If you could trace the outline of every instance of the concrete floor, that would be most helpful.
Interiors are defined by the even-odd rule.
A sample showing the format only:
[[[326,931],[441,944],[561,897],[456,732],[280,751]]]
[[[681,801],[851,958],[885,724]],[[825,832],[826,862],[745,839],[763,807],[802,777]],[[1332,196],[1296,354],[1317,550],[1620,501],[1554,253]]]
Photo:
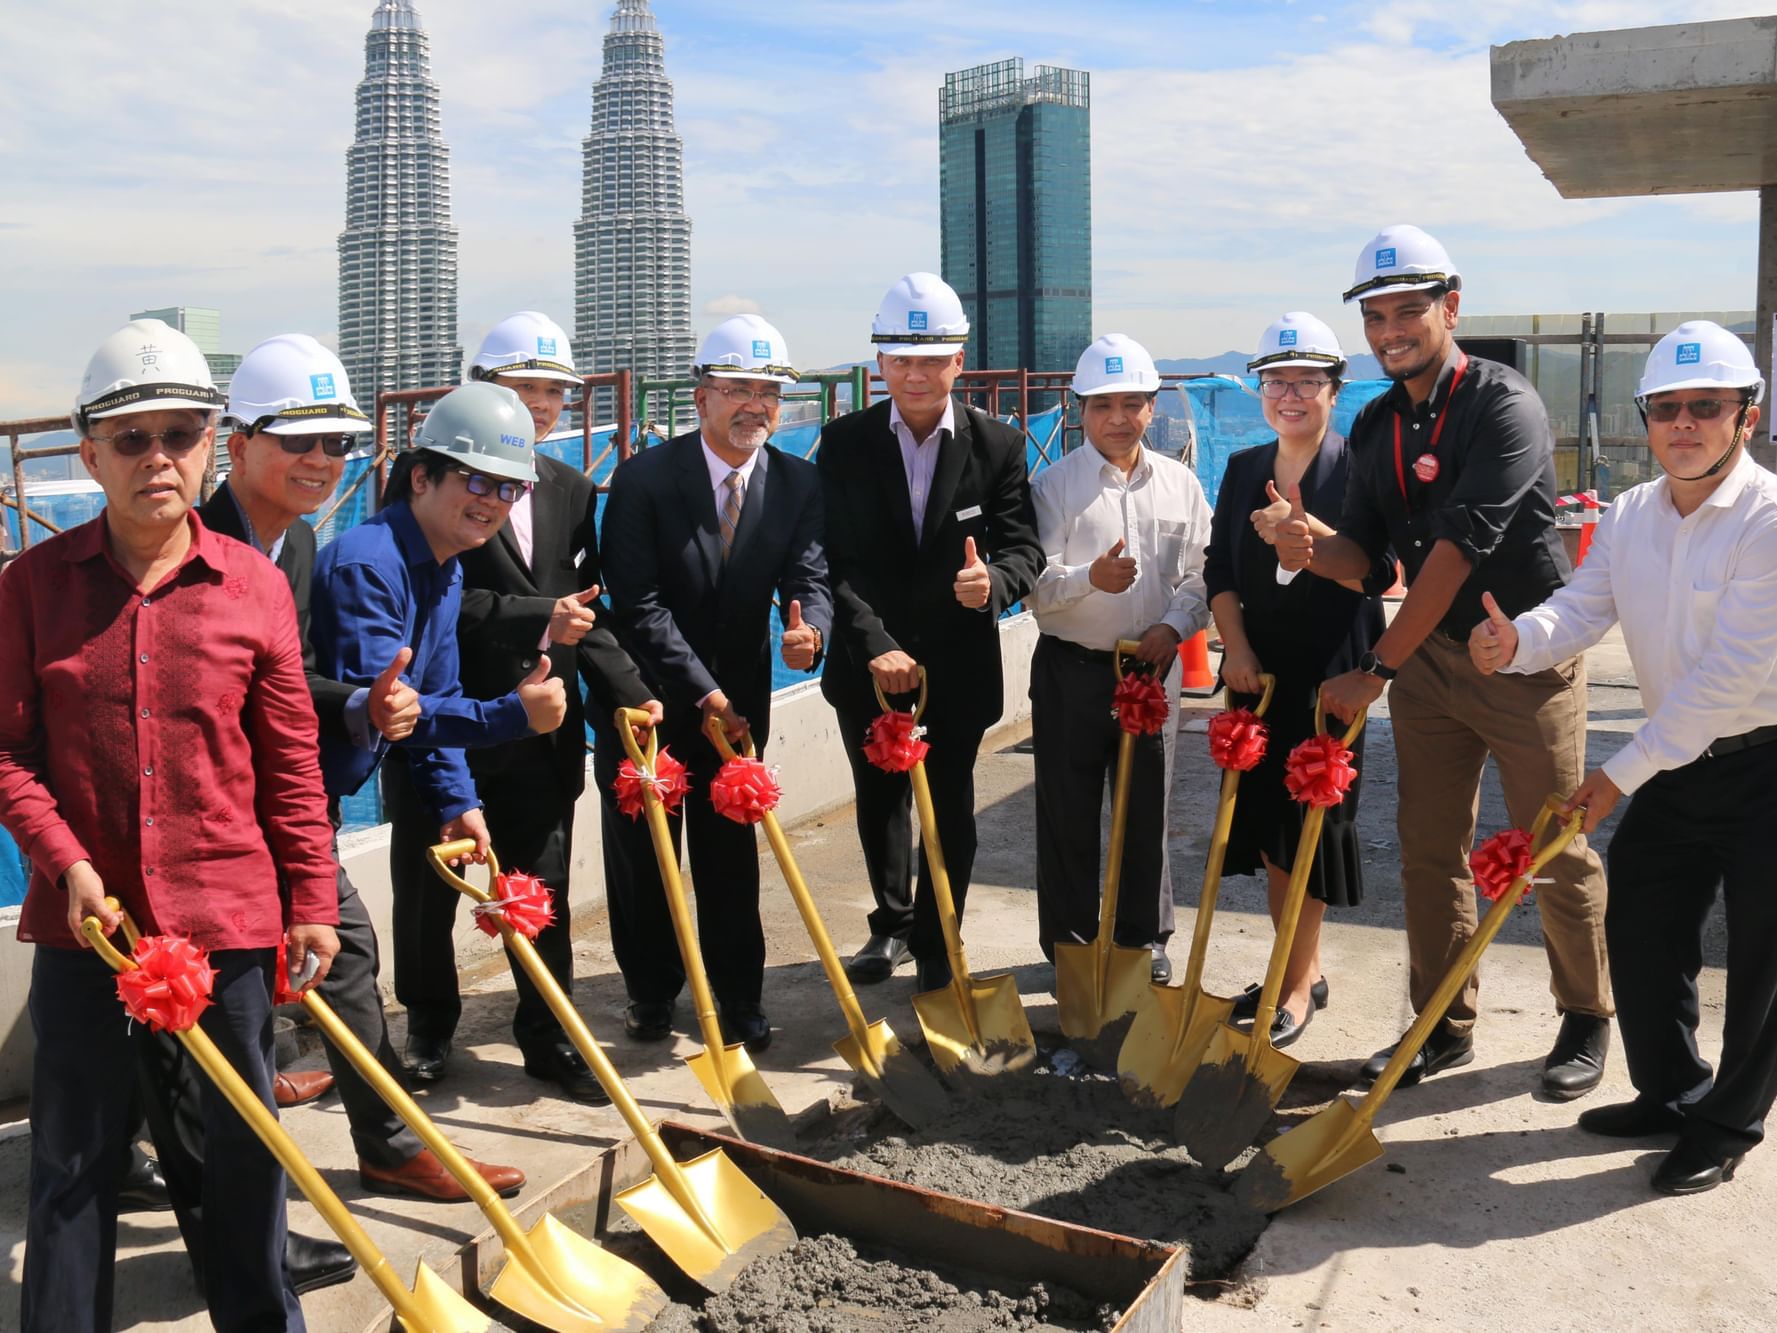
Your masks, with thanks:
[[[1630,1095],[1619,1059],[1600,1092],[1574,1106],[1536,1097],[1537,1070],[1557,1027],[1534,909],[1520,909],[1486,959],[1476,1063],[1395,1095],[1378,1118],[1386,1158],[1276,1217],[1236,1284],[1188,1309],[1190,1325],[1210,1329],[1463,1327],[1469,1329],[1768,1328],[1777,1298],[1777,1169],[1756,1152],[1729,1186],[1689,1200],[1660,1199],[1646,1187],[1658,1145],[1590,1139],[1573,1126],[1580,1107]],[[1385,707],[1373,719],[1361,826],[1368,878],[1365,904],[1328,918],[1323,950],[1332,1001],[1292,1053],[1306,1061],[1299,1085],[1346,1086],[1360,1059],[1395,1038],[1409,1022],[1393,816],[1394,767]],[[471,1156],[524,1166],[532,1198],[625,1134],[617,1115],[553,1098],[520,1071],[509,1033],[510,979],[498,969],[474,978],[449,1078],[422,1094],[425,1108]],[[1008,734],[992,739],[978,770],[982,842],[967,924],[970,960],[979,972],[1013,971],[1037,1028],[1055,1025],[1034,935],[1031,760]],[[850,1083],[830,1044],[844,1027],[763,840],[769,963],[765,999],[778,1039],[756,1062],[791,1115]],[[680,1058],[697,1050],[692,1018],[682,1001],[680,1035],[670,1046],[628,1042],[617,1017],[622,997],[602,915],[577,921],[578,1004],[649,1114],[716,1120]],[[473,1207],[405,1204],[359,1190],[341,1110],[331,1099],[286,1115],[287,1126],[402,1273],[420,1257],[437,1264],[484,1225]],[[207,1326],[169,1213],[124,1217],[118,1271],[120,1327],[177,1331]],[[793,828],[794,849],[843,953],[861,942],[869,899],[848,811]],[[1172,804],[1179,936],[1172,953],[1182,968],[1219,776],[1197,732],[1183,738]],[[1228,995],[1262,975],[1271,935],[1258,879],[1224,883],[1206,983]],[[1591,654],[1591,762],[1608,757],[1641,715],[1625,653],[1613,639]],[[18,1134],[0,1141],[0,1240],[10,1290],[0,1290],[0,1329],[15,1328],[28,1140]],[[380,1302],[363,1277],[305,1300],[310,1328],[335,1333],[362,1328]],[[918,1041],[910,969],[861,997],[909,1043]],[[1705,1052],[1718,1051],[1723,989],[1718,912],[1703,986]],[[1486,833],[1506,824],[1496,784],[1488,781],[1480,821]],[[320,1235],[315,1212],[299,1199],[290,1205],[293,1226]],[[1204,701],[1186,715],[1198,728],[1216,705]]]

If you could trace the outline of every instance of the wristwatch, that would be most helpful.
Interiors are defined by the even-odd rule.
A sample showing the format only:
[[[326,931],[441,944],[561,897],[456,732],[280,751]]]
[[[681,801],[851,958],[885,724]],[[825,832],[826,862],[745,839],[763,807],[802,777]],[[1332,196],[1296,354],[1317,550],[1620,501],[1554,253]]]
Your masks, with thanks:
[[[1393,680],[1397,676],[1397,671],[1384,665],[1374,651],[1367,651],[1361,655],[1358,664],[1358,670],[1385,682]]]

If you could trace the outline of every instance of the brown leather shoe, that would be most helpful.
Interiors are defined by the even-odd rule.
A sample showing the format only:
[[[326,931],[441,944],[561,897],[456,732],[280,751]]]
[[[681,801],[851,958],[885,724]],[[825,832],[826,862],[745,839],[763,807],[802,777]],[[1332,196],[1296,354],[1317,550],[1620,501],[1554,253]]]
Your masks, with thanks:
[[[274,1095],[277,1107],[286,1109],[307,1104],[317,1100],[328,1093],[334,1086],[334,1076],[328,1070],[279,1072],[274,1079]]]
[[[371,1192],[447,1202],[461,1202],[469,1200],[469,1195],[430,1150],[424,1150],[396,1168],[380,1168],[360,1158],[359,1167],[361,1186]],[[509,1198],[519,1194],[527,1178],[518,1168],[486,1164],[468,1158],[470,1164],[501,1197]]]

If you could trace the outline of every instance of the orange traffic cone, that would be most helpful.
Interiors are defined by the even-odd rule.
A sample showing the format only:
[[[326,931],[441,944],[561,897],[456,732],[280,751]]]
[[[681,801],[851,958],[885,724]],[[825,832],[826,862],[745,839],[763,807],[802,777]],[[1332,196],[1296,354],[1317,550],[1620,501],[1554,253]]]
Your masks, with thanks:
[[[1207,636],[1205,631],[1199,631],[1196,635],[1180,643],[1178,650],[1181,662],[1181,689],[1205,689],[1213,687],[1216,677],[1214,672],[1210,669]]]

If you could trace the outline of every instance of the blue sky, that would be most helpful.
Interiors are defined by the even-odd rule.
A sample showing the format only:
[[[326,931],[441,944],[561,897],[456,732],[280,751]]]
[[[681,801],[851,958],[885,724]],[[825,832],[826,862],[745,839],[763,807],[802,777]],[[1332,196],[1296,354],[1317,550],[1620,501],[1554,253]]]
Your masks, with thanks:
[[[1488,44],[1670,20],[1671,5],[1635,0],[1224,4],[1209,0],[1060,4],[1037,0],[880,0],[867,6],[806,0],[738,7],[729,0],[655,0],[686,149],[688,210],[693,218],[693,314],[700,335],[727,313],[757,308],[782,328],[799,363],[814,366],[867,356],[869,320],[882,293],[903,271],[938,267],[936,94],[946,71],[1011,56],[1092,71],[1095,329],[1135,335],[1158,356],[1201,356],[1249,346],[1280,311],[1306,307],[1357,346],[1357,320],[1337,303],[1361,243],[1384,223],[1413,220],[1441,237],[1465,275],[1465,312],[1748,308],[1756,263],[1756,200],[1749,194],[1567,202],[1544,179],[1489,103]],[[149,10],[124,0],[25,0],[8,14],[9,77],[0,87],[0,269],[8,319],[0,322],[0,417],[65,410],[89,350],[135,308],[180,304],[220,307],[230,350],[294,329],[332,340],[345,166],[371,0],[164,0]],[[580,157],[610,4],[417,0],[432,42],[460,236],[460,323],[468,349],[504,313],[534,306],[572,327],[572,223],[579,209]],[[1686,19],[1737,16],[1745,7],[1692,0]]]

